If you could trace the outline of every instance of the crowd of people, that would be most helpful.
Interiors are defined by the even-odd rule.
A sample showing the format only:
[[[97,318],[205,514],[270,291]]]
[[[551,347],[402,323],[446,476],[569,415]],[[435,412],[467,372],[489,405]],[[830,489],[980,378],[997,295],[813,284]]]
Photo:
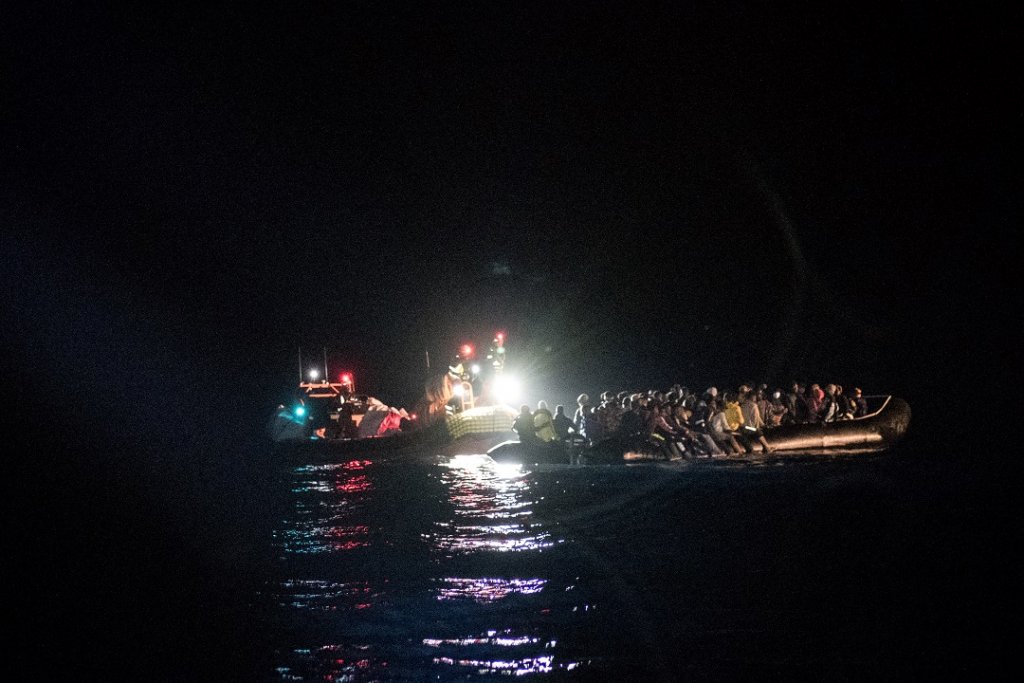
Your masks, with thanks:
[[[859,387],[846,392],[838,384],[804,384],[794,381],[788,390],[769,390],[768,385],[741,384],[736,391],[719,392],[716,386],[698,394],[679,384],[666,391],[602,393],[599,401],[592,401],[587,394],[580,394],[573,418],[566,416],[564,406],[558,405],[552,415],[545,401],[540,401],[535,412],[523,404],[513,426],[523,442],[540,445],[571,443],[586,447],[613,438],[628,450],[659,454],[669,459],[688,457],[710,457],[773,451],[764,433],[782,425],[838,421],[865,416],[867,404]]]

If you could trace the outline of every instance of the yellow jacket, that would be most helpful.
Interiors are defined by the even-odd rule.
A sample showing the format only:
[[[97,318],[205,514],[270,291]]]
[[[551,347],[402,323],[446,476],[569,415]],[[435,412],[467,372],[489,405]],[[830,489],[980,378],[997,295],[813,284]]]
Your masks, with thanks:
[[[744,424],[744,420],[740,406],[738,402],[727,402],[724,410],[729,428],[732,431],[737,431]]]

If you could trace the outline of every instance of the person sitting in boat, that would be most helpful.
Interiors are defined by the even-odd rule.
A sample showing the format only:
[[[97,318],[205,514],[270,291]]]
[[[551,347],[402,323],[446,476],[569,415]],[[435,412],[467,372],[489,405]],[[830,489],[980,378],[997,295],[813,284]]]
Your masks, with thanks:
[[[710,435],[725,454],[742,454],[744,450],[736,439],[734,433],[730,428],[729,422],[724,409],[724,404],[716,399],[712,399],[709,405],[708,429]]]
[[[559,440],[564,441],[570,438],[570,435],[576,432],[574,424],[565,414],[564,409],[564,405],[557,405],[553,421],[553,425],[557,436]]]
[[[801,391],[797,405],[797,410],[795,414],[795,421],[799,424],[804,424],[816,422],[820,402],[817,398],[817,393],[814,388],[814,385],[800,385]]]
[[[864,417],[868,413],[866,399],[863,397],[861,388],[855,386],[852,390],[851,402],[853,405],[853,416],[856,418]]]
[[[714,397],[705,392],[700,399],[694,402],[689,420],[690,427],[699,431],[706,431],[706,426],[710,416],[710,406],[714,401]]]
[[[838,419],[843,420],[853,419],[854,415],[855,407],[849,394],[845,391],[841,385],[837,385],[837,400],[839,408],[839,414]]]
[[[610,391],[602,392],[602,402],[598,410],[602,419],[603,434],[613,434],[618,430],[621,419],[622,412],[621,403]]]
[[[668,423],[663,414],[663,406],[656,402],[652,402],[649,407],[650,420],[653,426],[651,436],[652,443],[656,445],[661,451],[666,460],[679,459],[683,457],[684,450],[681,444],[683,436],[675,432]]]
[[[734,433],[738,432],[743,423],[743,416],[742,411],[739,405],[739,396],[730,392],[726,392],[723,396],[721,400],[724,406],[723,411],[725,414],[729,430]]]
[[[824,397],[818,410],[818,421],[823,423],[832,422],[838,419],[840,415],[839,403],[837,393],[837,385],[830,383],[826,385],[824,392]]]
[[[702,417],[696,421],[693,419],[697,412],[691,412],[685,423],[688,428],[694,440],[698,445],[698,452],[709,457],[716,455],[724,455],[723,451],[711,434],[709,421],[711,414],[711,409],[704,403]]]
[[[759,388],[754,393],[756,402],[764,423],[764,427],[766,428],[770,426],[769,419],[769,413],[771,409],[771,401],[769,391],[765,388]]]
[[[760,444],[763,453],[769,453],[774,451],[765,438],[763,431],[765,424],[756,400],[756,393],[749,390],[740,402],[740,408],[743,415],[743,423],[741,430],[748,452],[752,451],[752,444],[755,440]]]
[[[794,380],[791,384],[790,390],[785,394],[784,401],[787,409],[787,413],[783,422],[785,424],[793,424],[804,421],[804,415],[806,412],[806,403],[804,399],[804,387],[798,382]]]
[[[540,441],[537,437],[533,414],[531,413],[529,405],[523,404],[521,407],[520,413],[513,422],[512,429],[518,434],[520,442],[524,444],[535,444]]]
[[[546,402],[542,400],[538,402],[538,408],[533,414],[536,437],[543,443],[552,443],[557,437],[553,423],[553,417]]]
[[[657,422],[659,428],[667,427],[674,436],[674,444],[684,456],[697,456],[705,453],[705,445],[687,425],[685,418],[681,420],[677,418],[676,411],[683,411],[682,406],[667,402],[661,406],[660,416]]]
[[[717,453],[721,453],[721,449],[709,434],[706,419],[703,426],[699,428],[695,427],[691,421],[693,413],[692,409],[689,409],[684,412],[677,412],[677,419],[687,430],[692,439],[694,450],[694,454],[700,456],[710,456]],[[691,396],[689,400],[695,399],[697,397]],[[681,418],[684,414],[686,419]]]
[[[771,396],[765,416],[766,427],[770,429],[784,424],[788,413],[788,409],[783,399],[782,391],[776,390]]]

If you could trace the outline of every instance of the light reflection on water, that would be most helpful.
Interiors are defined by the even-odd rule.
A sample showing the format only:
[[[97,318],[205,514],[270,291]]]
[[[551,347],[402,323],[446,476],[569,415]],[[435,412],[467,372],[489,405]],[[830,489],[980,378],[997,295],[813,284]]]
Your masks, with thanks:
[[[290,469],[287,484],[289,510],[273,533],[283,577],[266,592],[292,633],[277,651],[273,679],[333,681],[450,679],[494,675],[541,675],[576,669],[589,660],[560,651],[555,633],[586,618],[572,596],[573,583],[545,575],[542,553],[554,552],[565,543],[535,517],[536,496],[533,475],[516,466],[499,466],[485,456],[462,456],[446,460],[399,464],[358,459],[332,465],[308,465]]]
[[[482,603],[491,602],[502,599],[514,594],[527,595],[540,592],[548,581],[544,579],[463,578],[444,578],[441,585],[437,590],[437,600],[451,600],[468,599]]]
[[[336,611],[340,609],[365,609],[372,605],[372,600],[381,594],[372,590],[368,582],[336,582],[321,580],[286,580],[281,583],[281,591],[278,595],[278,604],[283,607],[299,610],[322,611]]]
[[[445,470],[441,480],[448,486],[450,500],[454,507],[454,517],[437,523],[438,531],[430,536],[434,549],[447,557],[477,551],[519,552],[541,550],[561,542],[539,524],[531,522],[533,500],[530,480],[518,465],[504,465],[495,463],[485,456],[456,456],[442,464]]]
[[[357,507],[373,492],[373,484],[364,472],[372,463],[367,460],[353,460],[344,463],[323,465],[310,465],[294,469],[292,485],[290,489],[294,503],[294,516],[283,521],[282,527],[275,532],[275,539],[282,550],[290,554],[314,554],[345,552],[369,545],[369,525],[352,522],[353,507]]]

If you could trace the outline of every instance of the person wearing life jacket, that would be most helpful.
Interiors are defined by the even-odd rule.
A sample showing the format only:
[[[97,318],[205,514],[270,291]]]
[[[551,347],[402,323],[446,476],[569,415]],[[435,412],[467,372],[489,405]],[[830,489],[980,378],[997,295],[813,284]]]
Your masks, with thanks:
[[[730,431],[738,437],[737,439],[747,453],[753,453],[753,448],[751,443],[743,434],[744,419],[742,410],[740,406],[740,397],[732,392],[726,392],[724,395],[724,411],[726,420]]]
[[[728,392],[724,394],[723,399],[725,417],[730,431],[734,432],[738,432],[744,421],[738,398],[735,394]]]
[[[542,400],[538,402],[538,409],[533,413],[534,425],[537,438],[544,443],[552,443],[557,437],[553,422],[553,416],[548,408],[547,402]]]
[[[708,432],[722,451],[726,454],[742,454],[744,450],[736,439],[734,433],[729,427],[728,419],[724,410],[724,404],[716,398],[712,398],[709,403]]]

